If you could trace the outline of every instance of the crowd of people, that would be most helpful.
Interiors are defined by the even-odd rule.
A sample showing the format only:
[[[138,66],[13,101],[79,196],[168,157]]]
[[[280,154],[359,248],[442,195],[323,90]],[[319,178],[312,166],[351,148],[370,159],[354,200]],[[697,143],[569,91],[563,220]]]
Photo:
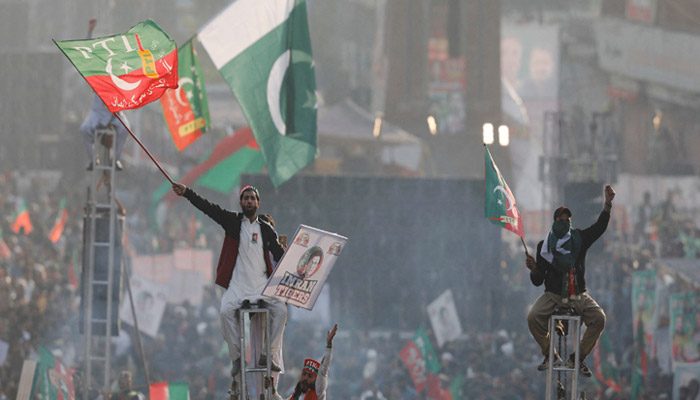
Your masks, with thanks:
[[[0,258],[0,346],[7,346],[7,355],[0,365],[0,398],[15,398],[23,360],[37,358],[39,345],[48,348],[79,376],[82,368],[82,344],[78,326],[80,301],[78,284],[81,265],[83,194],[57,182],[49,186],[42,178],[0,173],[0,200],[2,239],[11,253]],[[466,326],[463,336],[439,348],[432,340],[440,362],[439,379],[442,387],[462,390],[466,399],[534,399],[543,398],[545,375],[536,369],[541,360],[541,351],[527,331],[526,313],[520,308],[503,305],[494,309],[499,326]],[[142,336],[151,381],[187,381],[193,399],[211,399],[225,396],[231,382],[231,361],[221,334],[219,311],[220,289],[211,284],[206,290],[201,304],[167,304],[157,338]],[[589,398],[610,399],[628,398],[634,369],[634,344],[631,315],[631,273],[653,264],[653,256],[635,243],[625,243],[621,234],[613,231],[604,236],[595,253],[589,255],[587,279],[591,292],[605,310],[608,318],[605,331],[612,343],[620,392],[596,380],[594,362],[588,362],[595,377],[579,381]],[[376,331],[339,320],[341,326],[334,345],[334,363],[330,370],[328,395],[343,399],[426,399],[427,391],[417,392],[408,370],[398,355],[414,333],[410,330]],[[127,253],[142,254],[164,252],[183,246],[217,247],[223,238],[219,229],[197,222],[197,229],[189,229],[187,221],[168,217],[157,234],[148,223],[149,219],[143,207],[127,214]],[[288,393],[299,379],[306,358],[313,357],[320,359],[327,326],[289,319],[284,338],[284,363],[287,371],[279,377],[279,393]],[[114,358],[112,367],[115,393],[121,371],[133,373],[133,390],[148,393],[144,365],[136,349],[134,327],[122,323],[120,336],[113,338]],[[531,304],[540,291],[530,285],[520,248],[503,253],[503,284],[509,287],[507,304]],[[673,375],[655,366],[655,359],[650,359],[643,382],[644,398],[670,398]],[[57,215],[60,199],[66,197],[69,217],[61,238],[54,244],[47,237]],[[32,219],[33,231],[28,234],[11,230],[20,201],[25,203]],[[137,201],[133,192],[120,192],[121,201],[127,206]],[[429,317],[424,315],[422,326],[431,334]],[[144,179],[144,185],[158,182],[161,178]]]

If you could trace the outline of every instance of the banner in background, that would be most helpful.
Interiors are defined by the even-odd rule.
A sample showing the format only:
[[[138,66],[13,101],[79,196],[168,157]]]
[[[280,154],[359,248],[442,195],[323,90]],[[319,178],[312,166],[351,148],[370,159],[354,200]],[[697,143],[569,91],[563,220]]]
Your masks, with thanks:
[[[431,325],[437,341],[438,347],[442,347],[444,343],[449,342],[459,337],[462,333],[462,329],[461,325],[454,301],[452,292],[449,288],[427,306],[427,310]]]
[[[653,321],[656,291],[656,271],[638,271],[633,274],[632,288],[633,331],[636,339],[637,332],[644,332],[644,339],[645,351],[647,355],[653,354],[652,349],[654,328]],[[642,323],[642,330],[637,326]]]
[[[174,250],[174,252],[169,254],[141,255],[132,257],[132,266],[134,274],[158,284],[163,285],[166,289],[168,303],[175,304],[180,304],[187,300],[193,305],[197,306],[201,304],[204,293],[204,288],[213,281],[213,254],[211,250],[182,248]]]
[[[700,362],[696,362],[692,363],[676,363],[673,381],[673,391],[672,396],[673,400],[682,400],[686,399],[697,398],[700,387]]]
[[[690,292],[671,295],[669,303],[670,325],[670,332],[672,347],[673,362],[696,362],[700,361],[699,347],[700,339],[700,295]]]
[[[130,279],[131,289],[139,330],[148,335],[155,338],[157,335],[162,317],[167,303],[167,288],[162,285],[135,274]],[[124,296],[119,312],[121,320],[128,324],[135,326],[130,301],[128,296]]]

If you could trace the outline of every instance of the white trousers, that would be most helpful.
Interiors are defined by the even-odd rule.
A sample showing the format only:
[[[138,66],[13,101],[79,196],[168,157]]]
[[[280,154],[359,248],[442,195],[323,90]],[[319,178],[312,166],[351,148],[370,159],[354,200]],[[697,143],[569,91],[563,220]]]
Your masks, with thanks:
[[[225,302],[222,306],[220,316],[223,337],[227,341],[230,356],[232,361],[236,360],[241,356],[240,345],[241,330],[239,324],[239,313],[240,305],[230,302]],[[265,306],[270,312],[270,350],[273,357],[278,354],[282,344],[283,333],[287,318],[287,304],[281,301],[267,297],[264,300]],[[282,360],[276,360],[279,364]],[[260,324],[255,324],[252,326],[257,326]],[[257,363],[257,359],[252,361]]]

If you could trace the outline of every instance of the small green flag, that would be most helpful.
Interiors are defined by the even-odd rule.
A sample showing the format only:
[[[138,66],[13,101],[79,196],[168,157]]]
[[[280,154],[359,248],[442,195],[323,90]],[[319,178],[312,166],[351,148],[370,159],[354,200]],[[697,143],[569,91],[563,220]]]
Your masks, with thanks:
[[[488,147],[484,146],[485,150],[485,216],[494,224],[513,232],[524,239],[524,230],[521,216],[516,205],[515,199],[506,182],[492,158]]]

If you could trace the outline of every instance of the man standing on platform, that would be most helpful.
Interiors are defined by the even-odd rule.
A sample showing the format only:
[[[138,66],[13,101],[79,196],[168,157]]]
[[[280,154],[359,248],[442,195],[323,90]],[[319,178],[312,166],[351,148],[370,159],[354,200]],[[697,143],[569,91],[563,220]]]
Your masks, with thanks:
[[[216,284],[226,289],[221,301],[220,319],[224,338],[228,344],[229,351],[233,366],[231,374],[234,378],[240,371],[241,364],[240,355],[240,334],[238,312],[244,301],[254,301],[262,298],[261,294],[273,269],[270,254],[275,261],[279,261],[284,251],[278,240],[277,233],[267,219],[257,213],[260,203],[259,191],[253,186],[247,185],[242,187],[239,194],[241,213],[228,210],[208,201],[186,186],[176,182],[172,186],[175,193],[186,198],[197,208],[223,227],[225,231],[225,238],[217,268]],[[277,372],[281,370],[279,362],[274,359],[280,348],[287,315],[287,305],[276,299],[264,297],[264,307],[270,309],[270,351],[273,356],[271,360],[271,370]],[[258,367],[266,367],[267,360],[264,355],[258,362]]]
[[[554,223],[546,238],[538,243],[536,259],[530,255],[526,255],[526,265],[530,272],[531,281],[536,287],[545,284],[545,291],[534,303],[528,315],[528,328],[540,347],[545,358],[537,370],[546,370],[548,366],[549,346],[550,342],[548,321],[557,306],[565,303],[572,306],[587,327],[580,344],[580,360],[579,371],[586,377],[593,375],[583,361],[593,349],[604,328],[606,319],[604,311],[591,296],[586,293],[585,274],[585,261],[587,250],[606,230],[615,193],[611,185],[606,185],[604,190],[605,196],[604,207],[595,223],[587,229],[572,229],[571,224],[571,211],[565,207],[558,207],[554,213]],[[567,367],[574,368],[575,355],[571,354],[567,361]],[[561,360],[555,350],[553,366],[561,366]]]

